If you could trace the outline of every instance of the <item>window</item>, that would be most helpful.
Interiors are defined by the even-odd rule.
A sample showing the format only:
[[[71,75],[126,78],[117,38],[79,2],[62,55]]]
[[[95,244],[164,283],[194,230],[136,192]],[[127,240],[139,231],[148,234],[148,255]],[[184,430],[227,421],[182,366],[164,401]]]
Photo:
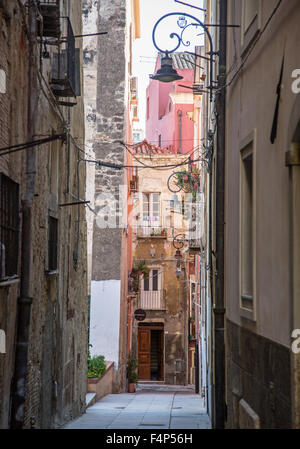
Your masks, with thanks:
[[[162,284],[162,267],[158,268],[153,268],[150,270],[148,278],[144,278],[142,282],[142,288],[140,298],[140,308],[147,310],[162,310],[165,306],[163,297]]]
[[[242,168],[242,209],[241,213],[242,227],[242,297],[252,298],[253,294],[253,272],[252,268],[253,260],[253,197],[253,156],[251,154],[243,159]]]
[[[133,135],[133,144],[139,143],[141,140],[140,133],[136,132],[134,132]]]
[[[143,290],[146,291],[158,291],[158,287],[159,283],[158,282],[159,270],[157,269],[152,269],[154,270],[150,270],[150,272],[148,278],[144,278],[144,286]]]
[[[147,119],[149,119],[150,115],[150,101],[148,96],[147,98]]]
[[[143,193],[143,217],[144,225],[153,226],[159,226],[160,220],[160,193]]]
[[[254,189],[255,185],[254,181],[255,177],[254,163],[255,157],[254,148],[255,150],[253,135],[246,140],[246,144],[244,144],[241,152],[240,185],[240,302],[241,312],[244,317],[254,319],[255,309],[254,299],[255,295],[255,273],[254,269],[255,265],[255,193]]]
[[[247,31],[257,16],[258,12],[258,0],[248,0],[244,1],[244,33],[247,32]]]
[[[138,121],[138,109],[137,105],[133,105],[132,110],[132,117],[134,121]]]
[[[57,260],[58,250],[58,221],[55,217],[49,216],[48,223],[48,271],[53,271],[57,270],[58,266]]]
[[[257,34],[260,28],[260,0],[243,0],[242,15],[242,53],[244,53]]]
[[[17,275],[18,267],[18,251],[19,229],[19,185],[3,174],[0,174],[0,263],[1,261],[0,270],[0,279],[8,278]]]
[[[6,72],[2,69],[0,69],[0,94],[5,94],[6,92]]]

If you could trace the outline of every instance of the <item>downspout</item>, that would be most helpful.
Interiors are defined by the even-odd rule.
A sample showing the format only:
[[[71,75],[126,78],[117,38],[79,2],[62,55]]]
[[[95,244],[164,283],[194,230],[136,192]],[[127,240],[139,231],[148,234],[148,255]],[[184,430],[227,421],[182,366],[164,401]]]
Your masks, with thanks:
[[[189,370],[188,361],[188,305],[187,284],[187,268],[185,263],[184,272],[184,279],[183,283],[184,285],[184,366],[185,370],[184,375],[184,385],[188,385],[188,368]]]
[[[221,87],[225,85],[226,73],[226,54],[227,34],[226,27],[220,27],[219,32],[219,68],[218,87],[221,88],[216,100],[217,114],[217,140],[216,163],[216,262],[215,285],[214,324],[214,343],[215,365],[215,395],[214,399],[215,407],[215,420],[214,427],[218,429],[224,428],[226,419],[225,396],[225,312],[224,289],[224,239],[225,209],[224,205],[225,199],[225,155],[226,133],[226,124],[225,120],[226,112],[226,90]],[[227,0],[219,1],[220,15],[220,23],[227,24]]]
[[[178,132],[179,138],[178,136],[179,143],[179,147],[178,151],[180,155],[182,152],[182,118],[183,114],[181,110],[180,109],[177,113],[178,117]]]
[[[21,274],[20,295],[17,306],[17,324],[15,350],[15,358],[14,373],[11,397],[11,428],[22,428],[24,424],[24,419],[25,415],[24,411],[26,392],[26,382],[30,328],[31,304],[32,304],[31,289],[32,244],[32,209],[35,190],[35,179],[36,165],[35,148],[30,148],[26,150],[26,187],[25,196],[22,202],[22,231]],[[29,20],[28,75],[28,118],[27,129],[28,141],[34,140],[37,105],[38,101],[37,76],[37,33],[36,10],[35,0],[30,0],[28,8]]]

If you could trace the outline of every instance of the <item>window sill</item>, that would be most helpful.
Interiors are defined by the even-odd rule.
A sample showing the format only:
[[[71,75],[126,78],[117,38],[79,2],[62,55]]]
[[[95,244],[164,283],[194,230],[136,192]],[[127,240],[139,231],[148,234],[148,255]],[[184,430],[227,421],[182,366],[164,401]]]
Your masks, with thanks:
[[[167,239],[167,238],[166,234],[165,236],[150,236],[152,235],[145,236],[141,235],[137,235],[137,238],[140,239]]]
[[[59,270],[53,270],[47,271],[46,269],[45,274],[50,277],[57,276],[59,274]]]
[[[0,288],[2,287],[6,287],[20,282],[20,278],[18,277],[11,277],[13,278],[9,278],[1,280],[0,281]]]
[[[254,322],[255,321],[256,321],[254,314],[254,311],[252,310],[241,307],[240,308],[240,315],[241,317],[249,320]]]

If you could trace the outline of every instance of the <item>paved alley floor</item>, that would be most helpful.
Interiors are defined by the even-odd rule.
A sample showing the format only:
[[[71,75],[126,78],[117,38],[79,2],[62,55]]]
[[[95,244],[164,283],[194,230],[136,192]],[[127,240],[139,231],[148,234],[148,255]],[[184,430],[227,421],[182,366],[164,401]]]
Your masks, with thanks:
[[[80,417],[66,425],[63,429],[162,429],[210,429],[210,424],[209,419],[203,407],[203,401],[200,396],[195,394],[190,388],[185,387],[179,388],[169,386],[145,386],[144,390],[141,386],[135,394],[111,394],[106,396],[92,406],[87,408],[86,413]]]

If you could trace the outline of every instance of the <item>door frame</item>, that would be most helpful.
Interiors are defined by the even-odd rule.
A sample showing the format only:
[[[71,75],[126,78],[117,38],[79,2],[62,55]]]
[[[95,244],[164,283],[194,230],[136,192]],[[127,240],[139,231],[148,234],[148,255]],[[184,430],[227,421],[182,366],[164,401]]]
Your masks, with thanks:
[[[160,360],[161,360],[161,364],[159,370],[160,373],[162,373],[161,377],[159,381],[160,382],[164,382],[165,380],[165,328],[164,323],[149,323],[145,322],[147,323],[139,323],[138,327],[137,338],[137,354],[139,359],[139,335],[140,329],[146,328],[149,329],[150,337],[150,354],[151,352],[151,330],[156,330],[161,331],[161,352],[162,356]],[[146,380],[147,379],[140,379],[139,377],[139,381],[151,381],[151,371],[150,374],[150,379]]]

